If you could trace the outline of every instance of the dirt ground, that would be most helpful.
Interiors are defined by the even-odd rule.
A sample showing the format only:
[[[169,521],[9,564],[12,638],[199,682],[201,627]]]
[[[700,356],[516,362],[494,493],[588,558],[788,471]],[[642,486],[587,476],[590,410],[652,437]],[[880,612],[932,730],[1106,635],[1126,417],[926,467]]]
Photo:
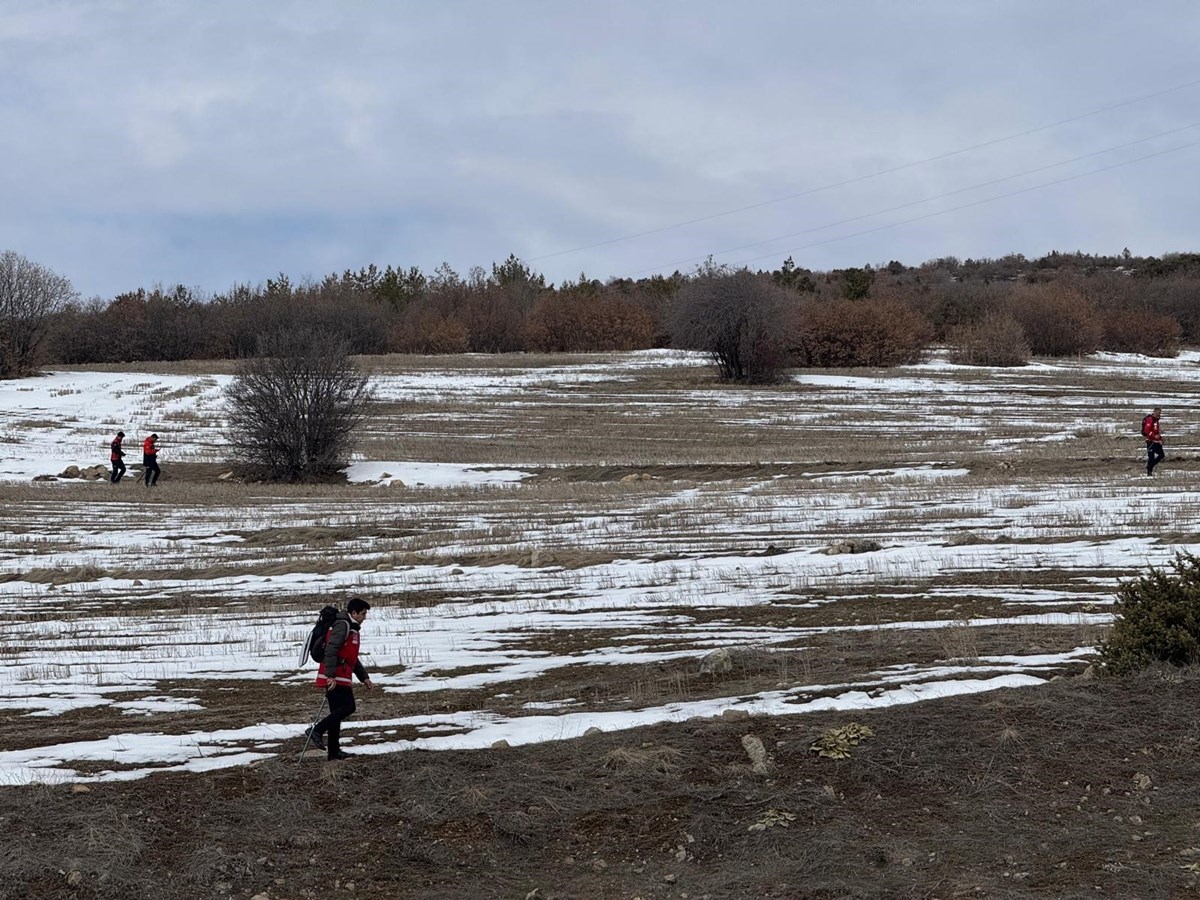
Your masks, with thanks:
[[[794,383],[752,390],[716,385],[703,367],[645,368],[608,380],[574,383],[555,374],[506,386],[491,367],[534,367],[538,359],[376,360],[382,371],[482,373],[500,387],[454,391],[436,377],[376,404],[362,443],[365,458],[518,469],[529,474],[514,486],[259,485],[226,478],[219,444],[208,461],[166,463],[160,488],[83,482],[0,485],[0,587],[15,625],[0,636],[12,696],[0,712],[0,754],[119,738],[124,750],[153,735],[192,736],[201,772],[144,772],[168,759],[69,753],[45,778],[113,780],[0,788],[0,900],[406,898],[710,898],[1178,897],[1200,892],[1200,808],[1196,806],[1199,673],[1159,672],[1117,682],[1082,678],[1120,582],[1199,540],[1200,429],[1179,412],[1195,393],[1193,368],[1096,361],[1013,375],[929,369],[905,373],[799,373]],[[794,690],[806,712],[752,717],[743,712],[514,747],[367,753],[367,744],[437,740],[412,722],[348,729],[352,760],[296,759],[315,696],[293,674],[297,638],[321,604],[351,589],[376,604],[365,645],[385,693],[364,697],[356,722],[471,712],[512,719],[584,712],[602,715]],[[843,692],[885,692],[1020,672],[1052,682],[850,713],[819,711]],[[1137,421],[1146,396],[1175,407],[1170,458],[1153,482],[1144,481]],[[215,759],[199,742],[208,734],[266,725],[287,730],[282,745],[247,739]],[[818,756],[812,743],[854,722],[871,730],[843,759]],[[734,669],[720,676],[699,675],[698,660],[716,645],[736,651]],[[104,640],[146,617],[156,626],[111,652]],[[761,772],[751,765],[756,739],[770,758]],[[117,700],[162,700],[143,714]],[[70,699],[76,689],[95,690],[96,705]]]
[[[136,782],[7,789],[0,807],[0,874],[9,900],[53,898],[448,898],[727,898],[1178,897],[1200,892],[1200,813],[1196,805],[1200,725],[1190,713],[1200,702],[1200,674],[1162,670],[1123,681],[1060,678],[1044,686],[862,713],[703,720],[524,747],[458,752],[411,752],[332,763],[286,755],[259,765],[196,776],[160,775]],[[821,757],[810,747],[826,730],[853,722],[872,730],[844,759]],[[742,741],[747,735],[761,740],[769,756],[766,771],[756,775]]]

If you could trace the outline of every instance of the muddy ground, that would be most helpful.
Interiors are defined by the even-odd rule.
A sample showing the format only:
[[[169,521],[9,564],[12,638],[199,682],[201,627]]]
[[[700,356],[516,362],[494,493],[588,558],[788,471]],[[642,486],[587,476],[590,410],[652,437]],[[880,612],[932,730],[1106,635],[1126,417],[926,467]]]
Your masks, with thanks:
[[[7,898],[350,898],[549,898],[1178,897],[1200,892],[1200,809],[1197,805],[1200,674],[1165,670],[1119,681],[1061,678],[1042,687],[857,713],[695,721],[526,747],[454,752],[412,752],[333,763],[285,755],[258,765],[203,775],[161,775],[134,782],[8,788],[0,806],[0,874]],[[819,756],[810,747],[825,731],[853,722],[872,730],[843,760]],[[766,773],[755,774],[742,741],[757,736],[769,754]]]

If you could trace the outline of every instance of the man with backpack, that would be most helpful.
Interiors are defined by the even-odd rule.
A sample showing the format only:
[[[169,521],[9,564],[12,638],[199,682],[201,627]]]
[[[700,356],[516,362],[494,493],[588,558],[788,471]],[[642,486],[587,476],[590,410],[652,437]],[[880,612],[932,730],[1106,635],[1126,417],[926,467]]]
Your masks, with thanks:
[[[157,445],[158,435],[153,433],[143,441],[143,479],[146,487],[155,486],[161,473],[157,461],[158,450]]]
[[[306,731],[306,737],[317,747],[326,750],[328,760],[342,760],[352,755],[339,749],[341,723],[356,711],[352,676],[357,677],[367,690],[375,688],[359,659],[360,629],[371,605],[361,598],[351,598],[347,604],[345,612],[337,613],[325,636],[322,660],[316,679],[317,686],[326,690],[330,713]]]
[[[110,459],[112,467],[111,483],[118,483],[125,473],[126,467],[123,461],[124,453],[122,447],[122,443],[124,436],[124,432],[119,430],[111,443]]]
[[[1147,476],[1152,476],[1155,466],[1165,458],[1159,422],[1162,408],[1155,407],[1152,412],[1142,419],[1142,435],[1146,441],[1147,451]]]

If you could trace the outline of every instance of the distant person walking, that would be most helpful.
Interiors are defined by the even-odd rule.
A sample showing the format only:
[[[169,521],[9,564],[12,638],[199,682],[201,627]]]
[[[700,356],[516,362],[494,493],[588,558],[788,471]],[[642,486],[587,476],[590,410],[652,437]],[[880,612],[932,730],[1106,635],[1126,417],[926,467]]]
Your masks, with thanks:
[[[318,671],[316,684],[326,691],[330,711],[327,716],[307,730],[307,736],[315,746],[326,750],[328,760],[340,760],[352,756],[340,749],[340,735],[341,723],[356,711],[352,676],[356,676],[368,691],[375,688],[359,659],[360,629],[371,605],[361,598],[352,598],[347,604],[345,612],[339,612],[328,632],[325,648],[324,660]]]
[[[1165,458],[1160,427],[1161,408],[1155,407],[1152,412],[1144,417],[1142,421],[1142,434],[1146,442],[1147,450],[1147,476],[1152,476],[1155,467]]]
[[[158,436],[155,432],[143,441],[143,475],[145,486],[150,487],[155,486],[161,473],[157,461],[158,450],[157,445]]]
[[[111,443],[111,448],[110,459],[112,467],[111,483],[118,483],[126,472],[126,467],[123,461],[124,453],[122,447],[122,443],[124,436],[124,431],[118,431]]]

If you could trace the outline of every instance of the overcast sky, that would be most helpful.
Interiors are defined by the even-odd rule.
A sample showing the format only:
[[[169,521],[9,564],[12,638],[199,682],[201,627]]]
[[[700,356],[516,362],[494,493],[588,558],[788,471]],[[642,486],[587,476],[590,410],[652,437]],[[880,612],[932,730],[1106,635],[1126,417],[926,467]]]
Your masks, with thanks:
[[[447,2],[126,2],[0,0],[0,250],[12,249],[69,277],[85,297],[162,282],[218,290],[285,272],[296,279],[376,263],[432,269],[445,260],[460,272],[517,254],[555,282],[586,272],[591,278],[691,270],[702,257],[772,269],[788,255],[811,268],[1071,250],[1148,253],[1200,250],[1200,146],[1200,71],[1200,3],[1079,0],[872,2],[498,0]]]

